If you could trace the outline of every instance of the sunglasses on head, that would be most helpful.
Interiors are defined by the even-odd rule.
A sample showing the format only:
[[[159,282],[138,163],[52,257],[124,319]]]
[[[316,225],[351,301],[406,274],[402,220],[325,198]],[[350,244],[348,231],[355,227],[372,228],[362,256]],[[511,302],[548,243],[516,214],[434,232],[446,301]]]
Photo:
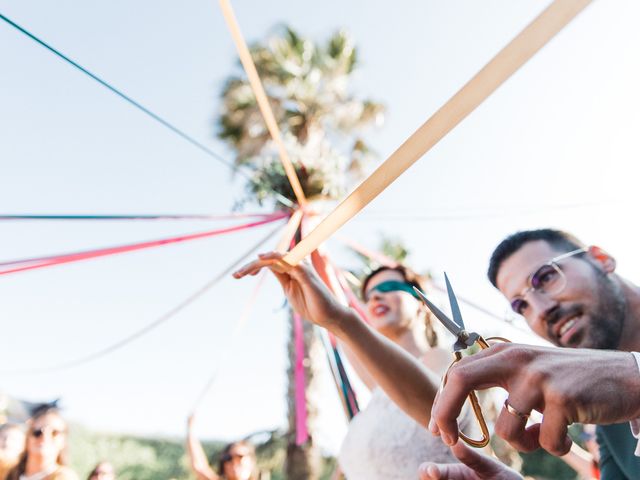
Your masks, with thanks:
[[[419,296],[414,290],[412,284],[405,282],[393,280],[388,280],[390,281],[385,281],[378,284],[373,287],[366,292],[364,300],[368,302],[372,293],[372,292],[376,291],[384,293],[395,291],[403,291],[408,293],[412,295],[416,299],[420,300]]]
[[[34,429],[30,431],[30,435],[34,437],[35,438],[40,438],[44,436],[47,431],[50,435],[50,436],[54,438],[64,433],[64,431],[62,430],[57,429],[48,427],[42,427],[40,428]]]

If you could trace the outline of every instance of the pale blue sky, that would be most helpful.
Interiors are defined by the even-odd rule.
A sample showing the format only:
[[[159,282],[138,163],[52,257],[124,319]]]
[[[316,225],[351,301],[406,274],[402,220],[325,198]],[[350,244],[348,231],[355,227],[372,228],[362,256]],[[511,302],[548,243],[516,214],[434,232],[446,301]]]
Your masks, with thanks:
[[[633,0],[596,1],[452,133],[343,229],[343,233],[375,248],[380,232],[400,237],[411,247],[414,267],[440,272],[446,268],[458,292],[502,314],[506,306],[484,277],[488,255],[500,239],[517,229],[547,226],[565,228],[617,255],[621,271],[634,280],[640,277],[636,232],[638,133],[640,125],[639,4]],[[6,24],[0,22],[0,213],[226,213],[243,194],[242,178],[230,181],[229,171]],[[184,418],[212,370],[224,358],[221,376],[202,406],[201,434],[228,438],[284,424],[285,320],[280,292],[272,278],[267,281],[249,325],[236,344],[223,353],[253,282],[228,279],[197,303],[153,333],[109,357],[77,369],[46,375],[1,375],[0,389],[34,400],[62,396],[69,416],[96,428],[142,433],[182,434]],[[359,94],[384,102],[389,107],[385,126],[369,137],[382,156],[387,156],[545,6],[538,1],[315,2],[282,0],[267,2],[233,1],[239,23],[248,41],[263,39],[278,23],[288,23],[304,34],[321,40],[340,27],[352,32],[360,51],[361,66],[353,82]],[[1,12],[232,161],[231,153],[212,136],[222,82],[236,68],[234,47],[215,1],[0,1]],[[105,346],[158,317],[211,278],[269,227],[261,230],[13,275],[0,277],[1,363],[3,368],[39,366],[69,360]],[[192,222],[82,223],[0,223],[2,260],[157,238],[213,228],[213,224]],[[325,445],[335,448],[343,427],[335,395],[327,381]],[[474,327],[518,337],[518,333],[467,310],[466,317]],[[415,217],[452,214],[463,218],[436,222]],[[339,259],[348,259],[339,245],[331,243]]]

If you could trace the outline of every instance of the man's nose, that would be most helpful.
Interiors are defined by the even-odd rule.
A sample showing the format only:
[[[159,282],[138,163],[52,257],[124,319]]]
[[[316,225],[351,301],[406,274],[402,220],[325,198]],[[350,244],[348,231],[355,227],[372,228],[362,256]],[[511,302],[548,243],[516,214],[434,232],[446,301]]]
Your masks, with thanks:
[[[545,326],[549,312],[557,307],[557,302],[549,296],[535,291],[528,292],[528,300],[531,310],[531,319],[535,325]]]

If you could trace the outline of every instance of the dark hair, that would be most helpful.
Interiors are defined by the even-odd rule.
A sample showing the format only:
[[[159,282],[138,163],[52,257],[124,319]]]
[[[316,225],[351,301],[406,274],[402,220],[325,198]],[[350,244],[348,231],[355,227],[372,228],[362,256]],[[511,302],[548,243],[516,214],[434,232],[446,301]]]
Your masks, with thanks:
[[[19,462],[6,476],[6,480],[19,480],[20,476],[25,473],[28,456],[28,451],[25,443],[25,449],[21,456]],[[60,412],[56,407],[49,405],[48,407],[42,406],[34,410],[35,412],[29,420],[30,423],[49,414],[54,414],[61,418]],[[58,465],[68,465],[67,456],[67,450],[66,445],[60,452],[56,461]],[[27,434],[27,441],[29,434]]]
[[[255,451],[255,447],[249,441],[243,440],[228,443],[220,453],[218,459],[218,474],[224,477],[224,464],[231,460],[230,454],[234,446],[240,445],[244,446],[249,449],[251,456],[255,459],[256,456]]]
[[[382,266],[374,270],[363,279],[361,289],[361,298],[365,298],[366,289],[369,282],[375,275],[384,271],[395,271],[401,274],[405,282],[420,289],[420,290],[425,291],[424,277],[405,266],[401,265],[394,266]],[[437,333],[434,328],[431,313],[427,312],[425,319],[425,325],[426,329],[425,334],[428,342],[431,347],[436,346],[438,343]]]
[[[503,262],[522,247],[525,243],[542,240],[560,252],[569,252],[573,250],[586,247],[586,245],[574,236],[564,231],[551,229],[537,229],[517,232],[504,239],[495,249],[490,259],[487,275],[491,283],[497,288],[497,274]]]
[[[104,465],[108,465],[112,467],[113,471],[113,467],[110,462],[106,461],[99,461],[93,469],[89,474],[87,478],[87,480],[91,480],[92,478],[98,474],[100,467]]]

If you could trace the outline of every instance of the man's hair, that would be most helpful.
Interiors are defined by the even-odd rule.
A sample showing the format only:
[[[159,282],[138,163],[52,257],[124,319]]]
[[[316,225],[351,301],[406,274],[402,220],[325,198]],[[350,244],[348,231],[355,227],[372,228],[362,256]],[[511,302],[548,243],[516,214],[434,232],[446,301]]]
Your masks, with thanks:
[[[526,243],[541,240],[546,242],[551,246],[561,252],[567,252],[587,246],[574,236],[564,231],[551,229],[539,229],[516,232],[504,239],[495,249],[490,260],[487,275],[492,284],[497,288],[497,275],[502,263],[518,250]]]

